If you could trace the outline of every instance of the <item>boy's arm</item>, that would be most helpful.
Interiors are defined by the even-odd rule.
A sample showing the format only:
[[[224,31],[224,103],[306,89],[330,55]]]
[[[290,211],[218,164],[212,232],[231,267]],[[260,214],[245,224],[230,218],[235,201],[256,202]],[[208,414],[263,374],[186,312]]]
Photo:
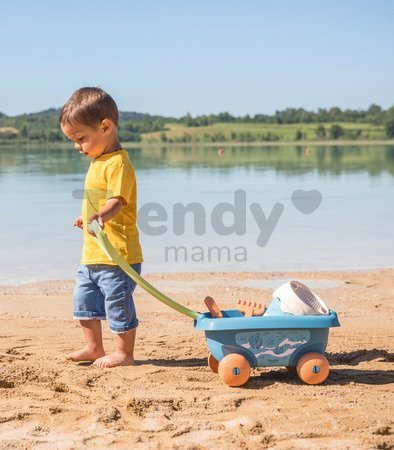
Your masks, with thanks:
[[[101,227],[104,227],[104,223],[112,219],[121,209],[125,202],[122,196],[117,196],[111,198],[107,200],[103,208],[102,208],[96,213],[89,218],[88,223],[90,224],[92,221],[97,220]],[[90,234],[94,235],[94,232],[89,231]]]

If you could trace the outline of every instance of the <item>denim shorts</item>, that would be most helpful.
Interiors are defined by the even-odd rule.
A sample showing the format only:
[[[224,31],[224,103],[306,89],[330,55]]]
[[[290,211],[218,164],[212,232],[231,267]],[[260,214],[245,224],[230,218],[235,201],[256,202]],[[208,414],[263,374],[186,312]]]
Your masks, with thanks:
[[[138,326],[138,322],[133,297],[133,292],[136,286],[133,280],[118,266],[101,264],[95,265],[79,265],[77,272],[76,283],[73,294],[73,302],[74,310],[73,315],[74,319],[83,320],[103,320],[108,319],[110,330],[116,333],[123,333]],[[130,265],[137,273],[141,274],[141,263]]]

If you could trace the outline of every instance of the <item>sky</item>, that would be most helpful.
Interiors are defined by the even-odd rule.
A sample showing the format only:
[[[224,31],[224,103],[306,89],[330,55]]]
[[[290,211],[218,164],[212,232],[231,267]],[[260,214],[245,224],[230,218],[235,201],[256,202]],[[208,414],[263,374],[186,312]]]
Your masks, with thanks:
[[[134,111],[180,117],[188,112],[194,115],[227,111],[236,115],[270,113],[289,107],[301,107],[314,110],[320,107],[366,108],[373,102],[386,108],[394,104],[394,0],[282,0],[278,1],[254,0],[111,0],[70,0],[66,2],[49,0],[0,0],[0,112],[10,115],[39,111],[53,107],[60,107],[75,90],[83,86],[100,86],[113,96],[121,110]]]

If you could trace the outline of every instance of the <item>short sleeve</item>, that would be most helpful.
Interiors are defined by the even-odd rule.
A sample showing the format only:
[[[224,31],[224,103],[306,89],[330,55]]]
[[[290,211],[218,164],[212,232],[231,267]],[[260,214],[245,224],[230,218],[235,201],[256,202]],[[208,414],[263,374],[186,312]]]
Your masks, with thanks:
[[[112,164],[107,167],[106,173],[107,185],[106,200],[115,197],[121,196],[124,200],[125,204],[129,204],[131,199],[132,193],[135,188],[135,175],[131,167],[124,164]]]

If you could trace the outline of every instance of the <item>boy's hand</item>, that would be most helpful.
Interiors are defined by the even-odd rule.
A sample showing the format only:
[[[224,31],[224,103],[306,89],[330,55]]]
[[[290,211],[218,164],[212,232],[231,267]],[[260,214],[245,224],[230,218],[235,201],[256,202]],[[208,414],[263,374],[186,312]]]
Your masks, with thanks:
[[[123,199],[121,196],[117,196],[111,198],[107,200],[103,208],[102,208],[88,219],[88,224],[95,220],[97,220],[102,229],[104,227],[104,223],[110,220],[119,212],[123,205]],[[88,232],[93,236],[96,234],[88,228]]]
[[[82,216],[78,216],[75,220],[73,225],[74,227],[78,227],[83,230],[83,218]]]
[[[92,223],[94,220],[98,220],[97,221],[103,230],[104,226],[104,221],[100,214],[98,213],[96,213],[90,217],[88,221],[88,224]],[[96,236],[94,232],[88,228],[88,233],[92,235],[92,236]]]
[[[105,203],[104,207],[100,209],[101,210],[89,218],[88,223],[92,223],[96,219],[102,229],[104,226],[104,222],[107,222],[117,215],[121,209],[123,205],[123,198],[119,196],[115,197],[110,197]],[[94,232],[88,229],[90,235],[96,236]]]

